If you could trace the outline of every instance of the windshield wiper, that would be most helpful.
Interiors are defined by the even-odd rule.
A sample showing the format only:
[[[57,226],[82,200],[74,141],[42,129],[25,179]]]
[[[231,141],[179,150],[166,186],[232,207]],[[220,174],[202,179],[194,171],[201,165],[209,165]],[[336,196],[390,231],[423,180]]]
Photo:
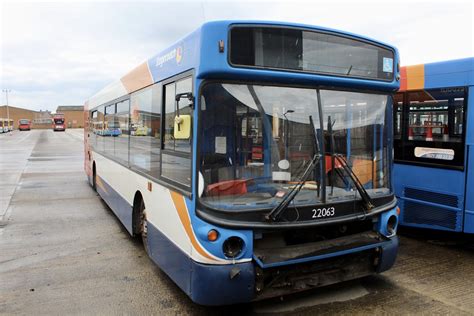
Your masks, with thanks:
[[[265,219],[269,221],[277,221],[283,212],[287,207],[294,199],[301,189],[306,182],[307,179],[318,163],[321,157],[321,154],[316,153],[311,160],[308,165],[300,180],[285,197],[282,201],[267,214],[265,215]]]
[[[353,170],[349,165],[347,161],[343,155],[339,154],[334,154],[336,160],[338,160],[346,174],[350,177],[361,197],[364,203],[365,211],[369,211],[375,207],[372,199],[366,190],[363,186],[359,179],[353,171]],[[336,173],[342,177],[343,179],[343,176],[336,167],[335,169]]]
[[[316,152],[313,157],[303,174],[300,180],[284,198],[280,203],[267,214],[265,215],[265,219],[269,221],[277,221],[283,212],[287,207],[294,199],[301,189],[305,183],[308,177],[313,171],[318,164],[321,158],[320,149],[319,143],[317,139],[314,123],[311,114],[309,117],[310,123],[310,127],[312,131],[313,140]],[[319,193],[319,185],[317,185],[318,191]]]

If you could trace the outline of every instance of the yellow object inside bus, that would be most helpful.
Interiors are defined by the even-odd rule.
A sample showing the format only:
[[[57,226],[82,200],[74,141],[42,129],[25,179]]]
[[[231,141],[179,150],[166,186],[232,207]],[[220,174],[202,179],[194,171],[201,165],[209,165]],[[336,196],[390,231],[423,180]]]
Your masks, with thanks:
[[[191,134],[191,115],[178,115],[180,116],[175,116],[174,127],[174,139],[178,139],[183,140],[189,139]]]

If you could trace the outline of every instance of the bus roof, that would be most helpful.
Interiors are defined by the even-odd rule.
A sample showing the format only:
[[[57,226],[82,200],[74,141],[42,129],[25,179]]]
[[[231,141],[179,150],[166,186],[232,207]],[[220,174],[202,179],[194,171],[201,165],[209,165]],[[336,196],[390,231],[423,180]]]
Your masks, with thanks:
[[[461,59],[423,64],[401,67],[400,76],[401,74],[401,82],[400,91],[415,90],[430,89],[444,87],[449,87],[470,86],[474,85],[474,57]]]
[[[312,73],[293,72],[282,70],[271,70],[253,69],[232,67],[228,62],[227,58],[228,44],[226,40],[228,36],[229,28],[233,25],[271,26],[297,28],[315,31],[326,32],[356,39],[387,48],[395,52],[395,65],[398,61],[398,51],[394,47],[372,39],[351,33],[322,27],[301,24],[269,21],[228,20],[207,22],[193,32],[156,55],[145,61],[119,79],[113,82],[101,90],[89,99],[84,106],[86,110],[119,98],[157,82],[161,81],[183,72],[194,69],[194,73],[197,78],[224,78],[261,80],[266,81],[271,79],[274,83],[279,80],[283,82],[288,81],[304,84],[328,84],[336,86],[343,86],[370,89],[376,89],[384,91],[396,91],[400,83],[395,79],[399,73],[395,69],[393,82],[384,82],[373,80],[331,76]],[[224,40],[225,52],[221,54],[218,49],[219,40]]]

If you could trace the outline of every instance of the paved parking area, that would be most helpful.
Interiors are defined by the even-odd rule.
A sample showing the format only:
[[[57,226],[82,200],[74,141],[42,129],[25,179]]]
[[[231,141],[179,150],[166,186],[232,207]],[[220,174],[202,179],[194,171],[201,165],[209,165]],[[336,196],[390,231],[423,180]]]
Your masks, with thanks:
[[[113,214],[88,185],[83,169],[82,130],[68,130],[64,133],[47,130],[33,130],[29,132],[14,132],[10,135],[0,133],[0,314],[230,314],[247,314],[288,313],[306,315],[351,314],[436,314],[465,315],[474,314],[474,249],[471,244],[449,239],[441,243],[432,241],[433,237],[402,237],[400,254],[395,267],[387,273],[279,299],[230,307],[208,308],[195,305],[147,257],[140,243],[129,236]]]

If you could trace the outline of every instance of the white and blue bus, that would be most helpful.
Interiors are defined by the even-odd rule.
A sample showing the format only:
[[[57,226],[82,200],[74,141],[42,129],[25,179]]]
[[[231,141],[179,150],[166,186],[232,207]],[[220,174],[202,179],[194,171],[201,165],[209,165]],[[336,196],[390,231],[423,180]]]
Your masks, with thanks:
[[[353,34],[313,26],[270,22],[219,21],[207,23],[191,34],[145,62],[89,99],[84,106],[88,125],[85,131],[85,170],[91,184],[114,212],[131,235],[140,236],[150,257],[194,302],[205,305],[233,304],[288,294],[385,271],[394,264],[398,248],[397,230],[398,214],[392,183],[392,115],[393,95],[399,88],[398,52],[394,47]],[[109,138],[96,130],[108,124],[120,128],[120,134]]]

